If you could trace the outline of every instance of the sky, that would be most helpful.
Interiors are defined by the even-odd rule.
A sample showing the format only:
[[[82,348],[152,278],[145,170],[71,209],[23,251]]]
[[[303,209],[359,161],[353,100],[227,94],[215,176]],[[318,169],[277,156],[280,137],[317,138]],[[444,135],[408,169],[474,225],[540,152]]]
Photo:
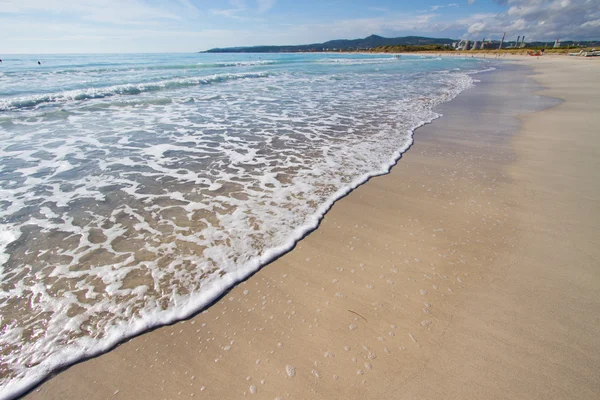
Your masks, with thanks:
[[[335,39],[354,39],[376,34],[387,37],[412,35],[476,40],[500,38],[505,31],[509,40],[516,40],[518,35],[525,35],[527,41],[582,40],[600,40],[600,0],[327,0],[0,0],[0,54],[93,53],[195,52],[215,47],[317,43]]]

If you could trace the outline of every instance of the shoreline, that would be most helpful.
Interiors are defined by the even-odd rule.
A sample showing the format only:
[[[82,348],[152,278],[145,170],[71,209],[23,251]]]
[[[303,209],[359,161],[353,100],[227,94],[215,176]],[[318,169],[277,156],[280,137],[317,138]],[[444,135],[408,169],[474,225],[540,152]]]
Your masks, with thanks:
[[[325,203],[319,207],[305,224],[293,232],[287,244],[269,250],[254,263],[237,271],[231,283],[222,288],[210,288],[199,297],[203,299],[200,307],[187,307],[176,309],[167,320],[141,327],[139,323],[132,331],[118,337],[109,339],[106,344],[85,354],[74,362],[66,362],[62,365],[52,369],[49,375],[41,379],[35,379],[33,383],[27,382],[14,391],[15,395],[10,394],[10,398],[26,395],[55,376],[77,365],[100,357],[127,342],[166,326],[171,326],[194,318],[223,299],[232,289],[251,278],[260,271],[295,249],[298,244],[313,232],[318,229],[325,217],[336,203],[351,194],[360,187],[366,184],[372,179],[388,175],[414,143],[414,134],[420,128],[433,122],[443,116],[439,114],[410,128],[410,141],[404,146],[395,151],[391,158],[377,170],[371,171],[360,176],[343,187],[327,199]],[[450,100],[445,100],[438,104],[435,108],[452,100],[471,87],[462,87],[458,93],[452,92]],[[490,71],[489,69],[478,71],[471,71],[463,73],[470,77]],[[256,268],[254,264],[260,265]]]
[[[510,179],[500,168],[513,162],[509,144],[501,134],[482,144],[480,132],[471,132],[472,137],[445,135],[443,145],[439,144],[441,122],[467,117],[463,115],[449,115],[417,130],[415,148],[405,154],[389,175],[374,178],[337,202],[320,227],[298,244],[296,248],[233,289],[211,308],[190,320],[161,328],[133,339],[107,354],[77,365],[48,381],[31,394],[31,398],[103,398],[113,396],[162,398],[160,389],[167,389],[174,398],[186,387],[186,395],[238,397],[255,392],[258,399],[285,395],[329,398],[333,395],[356,398],[384,395],[379,384],[418,382],[419,372],[445,348],[442,338],[455,329],[454,316],[479,288],[501,278],[503,273],[483,264],[494,264],[501,254],[516,244],[510,233],[519,225],[505,214],[518,214],[510,198],[495,207],[487,207],[483,200],[494,201],[501,185],[510,185]],[[459,216],[476,217],[498,216],[503,223],[461,222]],[[460,196],[461,215],[446,211],[453,196]],[[172,370],[173,365],[179,365],[172,381],[158,382],[153,380]],[[463,95],[438,108],[459,107]],[[445,179],[431,179],[432,172],[445,173]],[[457,160],[464,169],[449,170]],[[398,213],[398,197],[406,207]],[[294,365],[294,376],[290,376],[288,365]],[[194,329],[196,325],[208,324],[206,329]],[[495,160],[485,162],[491,154]],[[155,367],[163,372],[150,372]],[[455,121],[455,130],[462,127]],[[495,180],[489,189],[490,177]]]
[[[520,117],[521,130],[511,141],[518,161],[508,165],[507,170],[514,183],[509,186],[511,196],[518,202],[516,239],[510,251],[502,255],[498,263],[508,266],[506,274],[475,292],[457,315],[457,327],[447,338],[455,344],[446,348],[421,376],[435,377],[437,369],[458,368],[461,375],[443,375],[444,379],[418,380],[405,389],[409,392],[436,398],[442,394],[446,398],[550,398],[593,399],[600,391],[596,373],[600,360],[597,314],[600,309],[600,270],[596,267],[600,256],[598,236],[596,232],[599,216],[594,206],[600,197],[600,186],[594,177],[598,164],[599,141],[594,135],[594,127],[599,122],[590,103],[598,86],[589,82],[600,66],[565,57],[532,61],[526,64],[534,66],[533,78],[543,86],[534,93],[562,100],[555,107]]]

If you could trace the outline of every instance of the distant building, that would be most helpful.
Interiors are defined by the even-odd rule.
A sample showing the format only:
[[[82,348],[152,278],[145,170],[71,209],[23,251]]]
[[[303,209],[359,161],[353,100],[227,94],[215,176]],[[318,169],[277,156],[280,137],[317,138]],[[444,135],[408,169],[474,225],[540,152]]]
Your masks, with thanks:
[[[499,50],[501,50],[502,49],[505,38],[506,33],[503,33],[503,35],[499,46]]]

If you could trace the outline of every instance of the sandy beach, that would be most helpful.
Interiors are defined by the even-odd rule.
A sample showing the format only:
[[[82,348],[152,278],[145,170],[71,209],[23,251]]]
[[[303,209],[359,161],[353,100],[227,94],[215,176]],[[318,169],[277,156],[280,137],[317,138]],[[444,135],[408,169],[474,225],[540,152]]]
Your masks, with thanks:
[[[600,200],[600,150],[598,100],[600,60],[563,57],[519,58],[497,70],[474,77],[481,82],[438,110],[445,116],[417,130],[413,146],[387,176],[376,177],[336,203],[318,227],[292,250],[227,293],[216,304],[191,319],[138,336],[106,354],[77,364],[51,378],[24,397],[31,399],[177,399],[181,398],[334,399],[595,399],[600,394],[600,214],[598,207]]]

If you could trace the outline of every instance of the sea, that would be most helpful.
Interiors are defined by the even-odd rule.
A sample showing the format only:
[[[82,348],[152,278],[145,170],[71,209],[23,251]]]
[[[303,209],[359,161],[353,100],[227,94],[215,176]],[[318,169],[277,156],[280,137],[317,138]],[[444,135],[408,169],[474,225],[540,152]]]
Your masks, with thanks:
[[[453,57],[318,53],[314,54],[202,54],[4,55],[0,64],[0,399],[17,396],[49,376],[53,371],[108,350],[121,341],[155,327],[190,317],[220,297],[224,292],[285,252],[316,227],[333,203],[373,176],[386,174],[412,144],[415,129],[439,117],[435,106],[448,101],[476,83],[476,73],[494,68],[484,60]]]

